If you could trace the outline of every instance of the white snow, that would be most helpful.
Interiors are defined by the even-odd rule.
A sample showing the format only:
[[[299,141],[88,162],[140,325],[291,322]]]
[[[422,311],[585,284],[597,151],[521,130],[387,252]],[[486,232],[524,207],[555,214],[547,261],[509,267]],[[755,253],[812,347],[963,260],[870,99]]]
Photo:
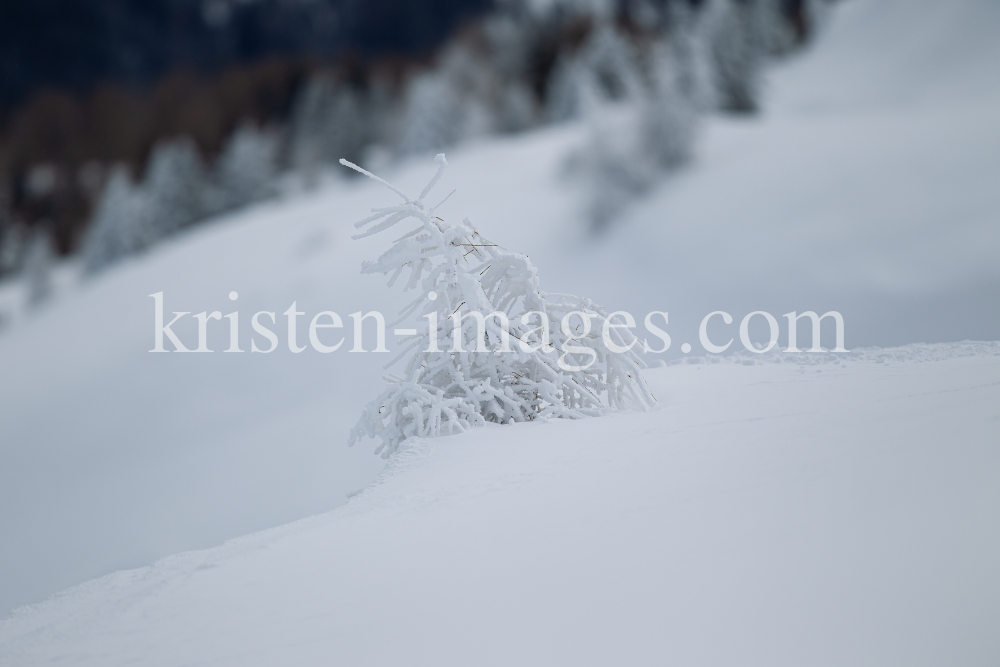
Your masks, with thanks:
[[[262,309],[280,314],[295,300],[304,312],[396,311],[407,299],[359,272],[361,261],[386,249],[379,238],[351,242],[352,225],[376,202],[395,203],[377,185],[347,180],[230,215],[177,238],[74,289],[57,280],[57,296],[33,314],[16,313],[0,340],[0,613],[95,577],[313,515],[311,519],[86,584],[0,624],[0,665],[34,664],[61,656],[76,664],[136,661],[266,663],[448,663],[921,664],[997,663],[997,602],[998,374],[995,344],[873,351],[842,366],[709,364],[654,369],[650,376],[664,409],[651,414],[492,429],[441,440],[392,463],[398,473],[328,514],[378,475],[383,462],[366,447],[346,448],[349,427],[381,388],[383,354],[153,354],[151,293],[164,291],[167,311],[239,311],[247,349],[250,315]],[[684,342],[697,345],[697,323],[712,310],[745,313],[838,310],[845,315],[848,347],[1000,338],[1000,86],[1000,3],[850,0],[838,4],[827,31],[810,51],[772,70],[760,117],[709,120],[692,164],[628,209],[599,240],[587,236],[582,193],[564,174],[564,160],[586,137],[580,124],[471,144],[451,153],[442,191],[459,188],[441,215],[471,218],[487,237],[530,258],[547,290],[585,295],[612,310],[670,310],[671,360]],[[428,155],[381,174],[407,192],[419,191],[435,168]],[[20,307],[18,285],[0,285],[0,309]],[[222,350],[229,340],[220,326],[211,347]],[[191,320],[179,335],[193,341]]]
[[[418,443],[394,457],[379,481],[338,510],[201,551],[174,555],[145,568],[117,573],[71,589],[0,624],[0,663],[13,666],[65,661],[75,665],[666,665],[987,665],[1000,658],[1000,534],[994,529],[1000,521],[1000,343],[895,350],[902,363],[860,360],[804,366],[792,363],[685,365],[652,370],[647,374],[663,409],[587,420],[491,427]]]

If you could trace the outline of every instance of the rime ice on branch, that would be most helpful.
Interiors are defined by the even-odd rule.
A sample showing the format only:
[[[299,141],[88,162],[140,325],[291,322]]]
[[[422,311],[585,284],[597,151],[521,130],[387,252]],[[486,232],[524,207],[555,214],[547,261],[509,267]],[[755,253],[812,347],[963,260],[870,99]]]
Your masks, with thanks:
[[[343,159],[341,163],[385,185],[404,200],[400,205],[373,209],[373,215],[355,224],[367,228],[354,239],[377,234],[406,221],[416,222],[379,259],[362,265],[362,273],[390,274],[389,287],[405,273],[405,289],[420,289],[419,297],[402,310],[396,324],[411,318],[418,320],[417,334],[406,339],[401,353],[386,368],[409,355],[403,378],[387,378],[391,385],[367,407],[350,435],[350,445],[365,436],[382,439],[376,452],[388,457],[408,438],[447,435],[489,422],[506,424],[548,418],[582,418],[620,409],[649,409],[655,401],[639,372],[643,365],[632,349],[619,353],[607,348],[601,338],[608,317],[603,308],[584,298],[540,291],[536,270],[527,257],[504,250],[478,233],[467,218],[460,224],[447,224],[425,200],[447,166],[444,154],[437,155],[437,172],[415,201],[382,179]],[[615,349],[624,349],[638,343],[626,328],[607,328]]]

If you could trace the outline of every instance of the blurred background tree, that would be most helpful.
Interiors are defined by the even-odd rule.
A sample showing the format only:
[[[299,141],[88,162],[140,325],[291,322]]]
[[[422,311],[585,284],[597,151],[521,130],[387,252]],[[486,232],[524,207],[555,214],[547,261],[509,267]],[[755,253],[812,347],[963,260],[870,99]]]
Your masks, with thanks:
[[[88,225],[120,217],[122,209],[141,213],[142,236],[108,246],[138,249],[210,215],[251,202],[274,187],[281,173],[296,173],[306,188],[316,184],[323,170],[338,159],[432,153],[473,136],[519,130],[582,116],[587,89],[598,102],[629,100],[646,107],[639,121],[658,154],[639,157],[646,163],[672,167],[687,153],[693,130],[691,114],[712,107],[738,112],[753,111],[760,60],[791,49],[809,34],[810,0],[244,0],[5,0],[0,13],[0,274],[18,269],[34,229],[43,224],[58,255],[69,255],[84,246]],[[590,172],[602,180],[634,156],[604,155],[597,143]],[[124,227],[117,223],[92,234],[88,267],[96,269],[95,257],[117,258],[120,252],[93,251],[92,240]],[[626,174],[619,195],[641,190],[644,185]],[[595,223],[608,214],[596,207]]]

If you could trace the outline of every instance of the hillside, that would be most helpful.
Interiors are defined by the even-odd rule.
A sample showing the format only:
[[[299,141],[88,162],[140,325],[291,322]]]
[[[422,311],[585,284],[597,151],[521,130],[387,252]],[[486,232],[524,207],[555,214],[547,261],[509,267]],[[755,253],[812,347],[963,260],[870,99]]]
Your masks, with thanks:
[[[172,556],[145,568],[117,573],[67,591],[0,624],[0,663],[32,666],[66,659],[76,665],[267,665],[290,664],[413,665],[728,665],[993,664],[1000,655],[1000,581],[995,564],[1000,558],[1000,448],[1000,344],[955,344],[871,352],[827,363],[693,364],[652,370],[648,376],[663,408],[655,412],[581,421],[497,427],[415,444],[392,460],[377,482],[340,509],[206,550]]]
[[[315,515],[301,523],[86,585],[2,625],[3,664],[29,664],[40,655],[145,656],[151,659],[267,656],[267,650],[367,651],[368,655],[420,645],[429,660],[447,622],[453,659],[510,631],[528,646],[560,646],[565,660],[632,644],[641,654],[668,649],[649,638],[664,626],[680,657],[704,653],[707,664],[780,643],[788,664],[860,657],[863,645],[929,662],[947,649],[993,651],[981,631],[995,615],[996,578],[987,567],[996,509],[997,371],[994,345],[982,343],[976,356],[887,366],[867,362],[800,371],[797,366],[674,366],[649,372],[664,408],[652,414],[487,431],[431,443],[419,464],[335,509],[378,476],[384,464],[366,444],[348,450],[345,439],[365,403],[381,389],[385,356],[355,353],[152,355],[153,293],[164,292],[167,311],[240,311],[245,332],[252,313],[287,309],[396,312],[404,297],[358,268],[385,249],[379,240],[350,241],[351,223],[392,199],[376,185],[331,174],[316,192],[296,192],[199,227],[90,281],[63,287],[53,301],[0,333],[0,615],[90,579]],[[837,310],[845,315],[848,348],[1000,338],[1000,173],[999,4],[966,0],[956,3],[845,1],[810,50],[772,69],[762,114],[749,119],[711,118],[705,123],[694,162],[625,211],[603,237],[593,238],[581,220],[581,185],[565,173],[566,156],[584,140],[581,123],[468,144],[451,153],[442,191],[458,188],[441,215],[471,218],[486,236],[533,259],[545,290],[585,295],[613,310],[668,310],[674,345],[663,359],[676,361],[706,314]],[[418,192],[434,169],[429,159],[415,159],[380,172],[407,192]],[[169,652],[157,628],[187,637]],[[17,301],[19,285],[4,285],[0,300]],[[834,642],[839,628],[853,628],[852,642]],[[209,340],[216,351],[227,344],[221,328]],[[197,332],[190,319],[179,335],[191,341]],[[470,616],[472,597],[492,602]],[[494,654],[514,661],[512,641]],[[961,603],[972,612],[947,615]]]

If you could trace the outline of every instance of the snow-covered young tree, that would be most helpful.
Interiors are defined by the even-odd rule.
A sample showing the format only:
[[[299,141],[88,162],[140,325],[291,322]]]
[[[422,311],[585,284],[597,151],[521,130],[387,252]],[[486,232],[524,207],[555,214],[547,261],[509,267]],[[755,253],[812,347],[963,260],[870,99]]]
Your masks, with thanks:
[[[399,322],[416,318],[416,333],[405,340],[401,353],[388,367],[409,355],[402,377],[391,377],[389,389],[368,405],[351,434],[351,444],[365,436],[382,439],[376,452],[389,457],[407,438],[446,435],[489,423],[504,424],[550,418],[582,418],[624,408],[649,409],[655,402],[641,375],[635,345],[639,344],[628,329],[613,327],[624,322],[610,319],[603,308],[582,297],[541,292],[535,268],[525,256],[505,250],[481,235],[467,218],[461,223],[446,223],[425,200],[440,179],[447,164],[441,153],[436,174],[415,200],[374,175],[343,159],[341,163],[382,183],[402,199],[399,205],[373,209],[373,215],[355,224],[365,230],[353,238],[363,238],[408,222],[412,224],[377,261],[363,263],[362,273],[390,275],[390,287],[405,273],[405,289],[419,289],[419,296],[401,312]],[[604,345],[606,334],[613,345]]]

